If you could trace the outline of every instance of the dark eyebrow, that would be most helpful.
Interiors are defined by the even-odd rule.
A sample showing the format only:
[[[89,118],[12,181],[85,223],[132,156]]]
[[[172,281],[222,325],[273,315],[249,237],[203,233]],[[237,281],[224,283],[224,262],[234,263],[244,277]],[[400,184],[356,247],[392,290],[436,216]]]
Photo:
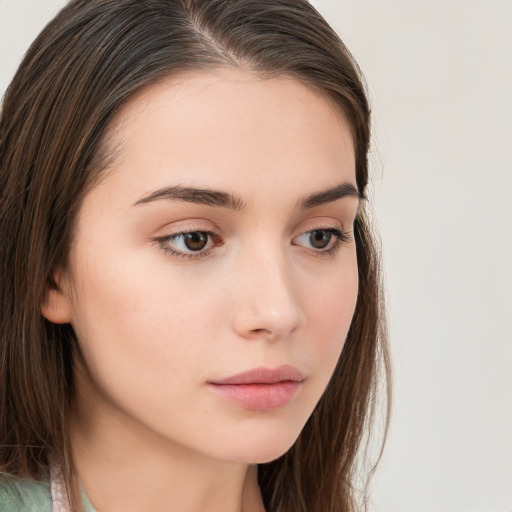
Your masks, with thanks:
[[[222,207],[237,210],[243,210],[246,204],[239,198],[231,194],[224,192],[206,189],[178,186],[172,186],[160,189],[135,202],[133,206],[150,203],[157,200],[174,199],[199,204],[216,207]]]
[[[207,189],[203,189],[191,187],[175,186],[163,188],[151,193],[135,202],[133,206],[150,203],[159,200],[177,199],[182,201],[216,207],[220,207],[232,209],[240,211],[245,208],[245,204],[243,200],[229,193]],[[364,198],[353,184],[346,182],[321,192],[317,192],[298,201],[299,206],[303,209],[308,209],[346,197],[355,197],[361,200]]]
[[[300,200],[299,203],[300,207],[304,209],[309,209],[330,202],[332,202],[345,197],[354,197],[363,200],[364,196],[359,192],[356,186],[348,182],[345,182],[339,185],[321,192],[315,193]]]

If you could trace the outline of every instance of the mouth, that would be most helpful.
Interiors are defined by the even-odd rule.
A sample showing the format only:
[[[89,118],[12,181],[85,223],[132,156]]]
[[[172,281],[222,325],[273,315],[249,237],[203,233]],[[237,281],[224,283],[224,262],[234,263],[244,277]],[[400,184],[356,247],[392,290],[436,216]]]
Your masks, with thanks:
[[[305,378],[299,370],[291,366],[285,365],[274,369],[264,368],[257,368],[219,380],[208,382],[209,387],[226,399],[245,409],[260,411],[269,411],[283,407],[293,400],[298,393]]]

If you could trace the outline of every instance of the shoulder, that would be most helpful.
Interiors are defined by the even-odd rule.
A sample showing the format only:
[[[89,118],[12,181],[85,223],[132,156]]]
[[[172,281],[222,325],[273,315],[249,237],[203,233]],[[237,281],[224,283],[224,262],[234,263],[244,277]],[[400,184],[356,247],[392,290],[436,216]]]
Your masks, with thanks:
[[[25,480],[9,477],[0,477],[0,512],[52,512],[52,503],[49,483],[30,480]]]

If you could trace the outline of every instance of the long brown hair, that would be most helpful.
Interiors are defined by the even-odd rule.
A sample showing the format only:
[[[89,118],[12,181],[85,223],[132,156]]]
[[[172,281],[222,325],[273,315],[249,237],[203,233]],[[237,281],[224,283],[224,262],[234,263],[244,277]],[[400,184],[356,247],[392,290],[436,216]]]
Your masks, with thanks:
[[[71,326],[51,324],[40,315],[40,306],[52,282],[53,271],[66,265],[75,219],[83,196],[98,179],[109,158],[105,142],[110,121],[121,106],[135,91],[173,74],[222,66],[245,67],[264,76],[289,75],[320,92],[337,107],[350,126],[356,154],[356,181],[362,195],[368,183],[368,154],[370,131],[370,113],[361,73],[347,48],[317,11],[304,0],[73,0],[51,21],[30,47],[4,97],[0,121],[0,472],[38,480],[47,476],[49,460],[60,460],[74,506],[78,510],[67,424],[73,385],[72,365],[75,336]],[[348,337],[330,384],[292,449],[278,459],[259,466],[259,479],[265,505],[270,512],[336,512],[356,510],[358,501],[355,470],[357,457],[375,414],[375,401],[380,383],[384,383],[384,402],[389,404],[389,362],[380,284],[379,256],[364,208],[355,224],[359,279],[358,301]]]

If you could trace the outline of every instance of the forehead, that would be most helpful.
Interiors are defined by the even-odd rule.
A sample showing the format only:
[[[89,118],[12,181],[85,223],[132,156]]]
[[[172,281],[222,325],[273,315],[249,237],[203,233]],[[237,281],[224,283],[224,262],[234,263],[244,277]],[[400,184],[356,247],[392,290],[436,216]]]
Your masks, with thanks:
[[[175,184],[188,185],[192,179],[193,185],[226,189],[237,187],[248,192],[270,175],[275,182],[293,179],[307,188],[317,189],[337,184],[343,179],[355,182],[355,160],[352,140],[348,126],[339,110],[320,93],[289,76],[263,78],[251,72],[221,69],[207,72],[195,72],[169,78],[139,91],[119,110],[107,133],[107,138],[115,148],[115,158],[106,173],[115,179],[128,178],[136,195],[161,185],[167,179]]]

